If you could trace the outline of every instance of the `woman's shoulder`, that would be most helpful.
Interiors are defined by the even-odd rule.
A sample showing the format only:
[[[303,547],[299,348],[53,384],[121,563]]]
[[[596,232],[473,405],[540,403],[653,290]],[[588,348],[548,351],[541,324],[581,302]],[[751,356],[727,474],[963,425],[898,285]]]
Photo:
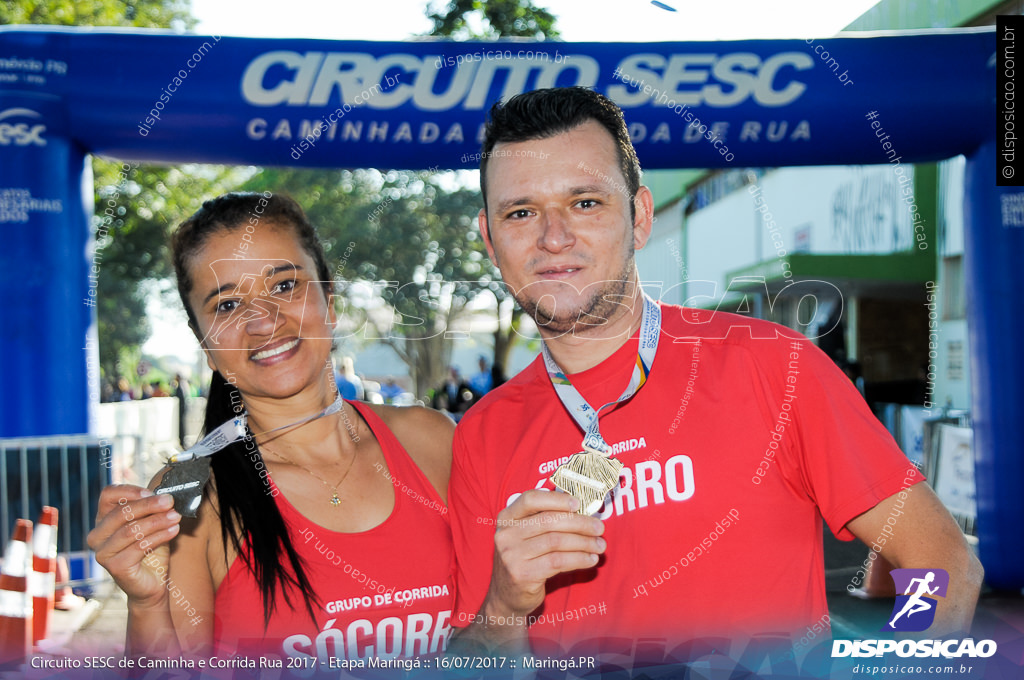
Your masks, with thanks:
[[[364,403],[363,405],[377,415],[392,432],[398,436],[400,432],[412,430],[421,435],[428,433],[435,436],[446,437],[450,440],[454,431],[455,425],[453,421],[442,413],[433,409],[421,406],[398,406]]]
[[[444,414],[429,408],[417,406],[394,406],[371,404],[365,405],[379,417],[422,471],[439,490],[446,489],[451,467],[452,453],[452,442],[455,426],[454,422]]]

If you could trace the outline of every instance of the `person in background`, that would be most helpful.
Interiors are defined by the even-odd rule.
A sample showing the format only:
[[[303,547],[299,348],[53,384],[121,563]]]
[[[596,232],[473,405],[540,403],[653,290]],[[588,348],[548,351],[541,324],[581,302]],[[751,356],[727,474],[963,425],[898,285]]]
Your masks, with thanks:
[[[389,404],[393,403],[396,398],[403,394],[404,390],[398,385],[393,377],[390,376],[386,378],[384,383],[381,388],[380,393],[385,402]]]
[[[481,355],[478,358],[479,372],[470,377],[468,383],[471,390],[473,391],[475,399],[478,399],[491,390],[493,385],[493,380],[492,373],[485,356]]]
[[[491,389],[495,389],[505,383],[507,380],[504,370],[503,364],[501,362],[495,361],[491,368],[491,374],[492,378]]]
[[[113,395],[113,401],[131,401],[133,397],[132,391],[128,381],[122,377],[118,379],[116,389]]]
[[[107,380],[104,380],[101,389],[101,394],[100,399],[101,403],[113,402],[115,399],[116,386]]]
[[[186,382],[181,374],[177,373],[174,378],[172,386],[173,390],[173,396],[178,399],[178,436],[180,445],[184,450],[186,447],[185,440],[187,416],[187,400],[189,395]]]
[[[474,401],[474,396],[470,387],[462,378],[459,369],[452,365],[444,383],[435,390],[432,404],[435,409],[448,413],[454,421],[458,422]]]
[[[340,394],[345,399],[362,401],[365,397],[365,391],[361,380],[356,374],[354,370],[354,362],[353,358],[349,356],[344,356],[341,362],[341,370],[335,374],[336,383]]]

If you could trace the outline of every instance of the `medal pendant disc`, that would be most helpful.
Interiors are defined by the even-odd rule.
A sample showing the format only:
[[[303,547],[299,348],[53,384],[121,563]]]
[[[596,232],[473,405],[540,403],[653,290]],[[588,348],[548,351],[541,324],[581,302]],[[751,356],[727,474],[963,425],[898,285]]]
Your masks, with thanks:
[[[553,484],[559,489],[577,498],[581,502],[577,514],[590,516],[601,507],[608,492],[619,484],[619,472],[624,465],[619,461],[594,452],[580,452],[570,457],[568,461],[559,466],[550,478]]]
[[[192,459],[181,463],[172,463],[162,478],[159,486],[155,489],[155,493],[160,494],[164,493],[172,495],[174,499],[174,509],[180,514],[186,517],[195,518],[202,498],[202,493],[210,475],[210,456]]]

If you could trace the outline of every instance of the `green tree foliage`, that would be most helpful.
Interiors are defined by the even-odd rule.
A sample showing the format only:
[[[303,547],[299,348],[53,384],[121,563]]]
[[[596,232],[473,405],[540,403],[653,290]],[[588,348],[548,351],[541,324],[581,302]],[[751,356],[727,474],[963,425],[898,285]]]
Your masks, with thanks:
[[[380,211],[370,225],[364,242],[368,245],[379,244],[376,256],[365,261],[360,273],[370,280],[397,282],[383,293],[397,314],[389,328],[378,328],[378,335],[397,352],[412,370],[419,396],[441,383],[451,357],[452,341],[448,332],[464,314],[467,305],[481,290],[480,281],[489,277],[489,264],[473,220],[480,202],[479,191],[463,189],[448,192],[433,184],[427,173],[389,173],[378,204],[371,209]]]
[[[137,379],[128,366],[119,365],[122,357],[132,355],[148,339],[150,331],[146,313],[146,299],[156,291],[161,291],[170,305],[176,304],[177,294],[172,282],[173,274],[169,245],[170,235],[174,227],[198,208],[202,201],[219,193],[223,187],[238,182],[237,176],[231,170],[210,166],[162,167],[142,166],[94,158],[95,198],[94,232],[97,236],[94,261],[100,270],[97,280],[97,313],[100,363],[104,376],[111,380],[120,374],[132,381]]]
[[[537,7],[529,0],[450,0],[444,12],[432,12],[428,9],[427,15],[434,25],[428,35],[461,39],[492,39],[504,37],[526,37],[542,40],[559,38],[560,34],[556,26],[557,18],[545,9]],[[511,350],[519,336],[523,311],[513,300],[510,291],[498,283],[492,287],[498,302],[498,324],[493,336],[494,350],[494,363],[508,369]],[[500,280],[500,275],[492,268],[495,280]],[[504,313],[510,306],[511,314]]]
[[[42,24],[64,26],[128,26],[144,28],[173,28],[179,30],[194,28],[197,21],[191,16],[191,0],[8,0],[0,5],[0,24]]]
[[[556,17],[545,9],[536,7],[530,0],[450,0],[443,12],[432,12],[428,10],[427,15],[434,25],[428,35],[448,37],[465,40],[470,39],[491,39],[501,37],[522,37],[538,39],[555,39],[561,37],[555,25]]]

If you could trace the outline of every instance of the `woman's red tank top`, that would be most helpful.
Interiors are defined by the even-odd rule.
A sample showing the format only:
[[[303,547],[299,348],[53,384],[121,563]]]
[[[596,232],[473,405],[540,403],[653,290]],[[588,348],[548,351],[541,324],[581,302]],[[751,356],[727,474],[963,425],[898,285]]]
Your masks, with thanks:
[[[379,441],[387,467],[379,470],[394,486],[395,504],[390,516],[377,527],[361,533],[335,533],[309,521],[278,491],[274,498],[320,603],[314,607],[315,623],[311,620],[302,598],[293,588],[277,590],[276,609],[265,629],[261,593],[254,577],[241,556],[236,558],[215,594],[214,647],[218,655],[236,654],[255,657],[278,656],[295,667],[327,669],[349,666],[341,660],[430,656],[443,652],[448,642],[455,578],[454,554],[448,514],[442,499],[383,421],[366,405],[350,401],[366,421]]]

